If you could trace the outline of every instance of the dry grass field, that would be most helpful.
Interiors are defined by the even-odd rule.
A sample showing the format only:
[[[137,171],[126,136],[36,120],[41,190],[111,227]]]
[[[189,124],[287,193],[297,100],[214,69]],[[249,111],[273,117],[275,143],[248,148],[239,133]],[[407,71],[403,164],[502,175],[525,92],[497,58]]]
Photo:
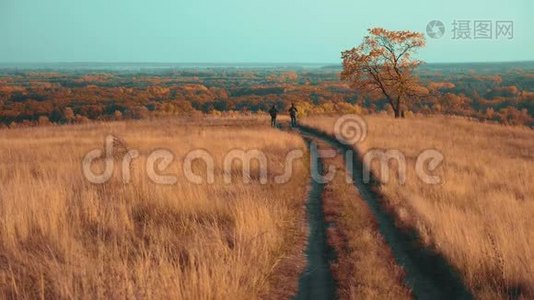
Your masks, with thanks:
[[[305,143],[298,135],[270,128],[264,118],[239,116],[205,117],[189,119],[178,118],[0,130],[0,298],[28,299],[41,298],[93,299],[124,298],[226,299],[289,298],[297,292],[299,277],[305,266],[306,219],[305,204],[310,177],[307,156],[293,161],[293,174],[285,184],[275,183],[275,177],[285,172],[287,153],[296,149],[306,152]],[[356,146],[362,154],[374,149],[398,149],[405,155],[407,164],[406,183],[400,183],[394,171],[377,187],[401,226],[416,229],[424,244],[442,254],[459,273],[477,298],[490,299],[511,297],[534,298],[534,186],[534,133],[531,129],[479,123],[449,117],[417,117],[401,120],[381,115],[365,116],[368,126],[367,139]],[[345,299],[410,298],[410,292],[402,283],[403,271],[394,261],[391,251],[382,238],[375,219],[354,185],[345,181],[344,167],[340,156],[324,161],[337,167],[337,177],[324,186],[323,208],[329,227],[328,238],[337,255],[331,269],[337,282],[338,296]],[[114,173],[110,180],[102,184],[91,183],[84,176],[82,162],[85,155],[93,149],[104,150],[106,136],[115,136],[113,148]],[[224,158],[231,150],[261,150],[267,158],[267,182],[263,185],[259,163],[251,163],[250,183],[246,184],[241,163],[235,161],[225,174]],[[424,184],[415,172],[415,160],[424,149],[436,149],[446,158],[432,175],[439,175],[443,182],[436,185]],[[198,160],[192,163],[192,172],[201,177],[201,184],[188,181],[183,161],[190,151],[201,149],[214,158],[214,182],[210,184],[206,164]],[[154,161],[156,176],[175,176],[177,182],[170,184],[156,183],[150,175],[150,158],[156,149],[174,154],[169,166],[162,166],[162,159]],[[304,120],[305,124],[332,134],[336,117],[316,117]],[[124,182],[122,164],[127,152],[136,149],[140,155],[131,162],[129,183]],[[105,159],[96,159],[91,170],[100,174],[105,168]],[[380,164],[375,160],[370,169],[380,178]],[[232,183],[224,182],[229,174]]]
[[[305,145],[298,136],[269,128],[266,122],[259,124],[255,118],[222,119],[208,118],[197,121],[169,120],[107,123],[57,127],[5,130],[0,132],[0,298],[33,299],[37,298],[114,299],[128,298],[145,299],[248,299],[261,297],[286,298],[297,290],[298,277],[305,264],[302,254],[305,236],[304,204],[309,175],[305,160],[295,160],[292,179],[284,184],[273,184],[273,176],[283,173],[284,157],[290,149],[304,149]],[[259,149],[267,155],[269,167],[269,181],[265,185],[258,183],[258,165],[253,164],[250,184],[244,184],[239,163],[232,166],[233,184],[224,184],[222,160],[227,151],[237,149]],[[82,176],[81,163],[83,156],[92,149],[104,147],[104,139],[110,133],[121,139],[114,147],[115,172],[111,180],[104,184],[92,184]],[[200,148],[207,150],[215,159],[215,184],[192,184],[183,177],[182,162],[187,151]],[[156,184],[146,176],[146,157],[155,149],[167,149],[174,153],[174,162],[161,174],[175,174],[179,180],[173,185]],[[127,149],[137,149],[141,156],[133,161],[131,183],[125,184],[121,181],[120,162]],[[195,174],[206,174],[206,169],[202,162],[192,164]]]
[[[479,123],[456,118],[442,117],[420,117],[398,120],[385,115],[364,116],[368,126],[368,135],[365,141],[356,146],[362,154],[371,149],[399,149],[405,154],[407,165],[406,183],[401,184],[391,172],[389,182],[381,182],[380,192],[385,196],[387,203],[403,225],[416,229],[425,244],[437,250],[458,270],[471,290],[477,298],[486,299],[517,297],[526,299],[534,297],[534,185],[534,131],[530,129]],[[441,176],[442,183],[435,185],[424,184],[416,175],[415,164],[418,155],[425,149],[436,149],[444,155],[444,163],[432,174]],[[305,124],[333,134],[335,117],[305,119]],[[375,174],[380,175],[379,166],[376,161],[371,167]]]

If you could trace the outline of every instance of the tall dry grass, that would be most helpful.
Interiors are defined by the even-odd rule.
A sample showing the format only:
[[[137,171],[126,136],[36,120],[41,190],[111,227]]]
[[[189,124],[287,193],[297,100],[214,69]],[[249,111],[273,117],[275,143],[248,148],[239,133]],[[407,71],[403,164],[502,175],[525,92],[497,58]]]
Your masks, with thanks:
[[[534,298],[534,184],[534,131],[530,129],[479,123],[456,118],[440,117],[423,117],[399,120],[386,116],[365,116],[369,128],[367,140],[357,146],[362,153],[372,149],[399,149],[405,154],[408,166],[406,183],[401,185],[392,173],[387,183],[382,182],[380,189],[400,221],[405,225],[416,229],[424,242],[444,255],[460,273],[477,298],[488,299],[515,297]],[[420,152],[428,148],[437,150],[444,154],[445,159],[441,167],[433,173],[440,176],[444,182],[438,185],[426,185],[416,176],[415,161]],[[334,118],[308,118],[304,123],[319,128],[328,133],[333,133]],[[380,175],[379,167],[377,163],[371,166],[376,174]]]
[[[265,297],[287,298],[297,287],[299,271],[304,267],[302,252],[305,233],[303,204],[306,197],[308,169],[303,160],[295,161],[292,180],[285,184],[273,184],[272,177],[282,173],[285,156],[289,149],[305,149],[302,140],[296,136],[270,129],[253,118],[224,119],[210,118],[195,122],[179,120],[124,122],[0,131],[0,298],[34,299],[39,298],[113,299],[117,298],[176,299],[247,299]],[[82,157],[90,150],[103,147],[104,138],[109,133],[121,138],[114,151],[117,164],[127,149],[139,149],[141,157],[133,161],[131,182],[123,185],[118,167],[111,181],[101,185],[91,184],[82,176],[81,165]],[[257,165],[253,168],[251,185],[243,183],[238,165],[232,166],[233,183],[228,185],[223,182],[222,158],[228,150],[236,148],[261,150],[267,155],[269,162],[269,184],[263,185],[258,182]],[[215,183],[198,185],[188,182],[183,176],[182,161],[188,150],[204,148],[216,158]],[[146,175],[145,162],[152,149],[170,149],[175,155],[175,161],[162,173],[178,175],[178,182],[172,186],[153,183]],[[196,174],[205,174],[205,166],[200,162],[193,167]]]

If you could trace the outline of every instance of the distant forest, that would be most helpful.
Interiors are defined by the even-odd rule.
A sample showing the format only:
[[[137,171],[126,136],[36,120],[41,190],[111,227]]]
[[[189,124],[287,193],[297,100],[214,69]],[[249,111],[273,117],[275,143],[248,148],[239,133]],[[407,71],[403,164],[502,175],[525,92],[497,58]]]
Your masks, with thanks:
[[[177,115],[219,114],[227,112],[265,112],[274,104],[281,110],[287,110],[291,103],[298,105],[300,115],[342,113],[391,113],[386,101],[382,99],[369,99],[362,96],[339,79],[340,66],[212,66],[120,65],[116,66],[96,65],[90,67],[73,65],[61,66],[17,67],[0,65],[0,127],[34,126],[55,123],[80,123],[96,120],[140,119],[150,117]],[[418,75],[430,92],[428,96],[407,107],[406,115],[419,114],[453,114],[512,125],[534,126],[534,62],[519,63],[453,64],[427,64],[418,68]]]

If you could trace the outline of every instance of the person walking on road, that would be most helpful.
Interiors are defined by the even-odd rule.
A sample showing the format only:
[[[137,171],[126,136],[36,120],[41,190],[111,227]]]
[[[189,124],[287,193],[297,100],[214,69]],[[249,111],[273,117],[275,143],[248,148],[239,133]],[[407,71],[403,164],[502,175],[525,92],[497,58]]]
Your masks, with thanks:
[[[292,102],[290,109],[289,108],[289,112],[291,119],[291,127],[296,127],[297,125],[297,121],[296,116],[298,112],[298,111],[294,104]]]
[[[278,111],[275,105],[273,105],[269,111],[269,113],[271,117],[271,127],[276,127],[276,119]]]

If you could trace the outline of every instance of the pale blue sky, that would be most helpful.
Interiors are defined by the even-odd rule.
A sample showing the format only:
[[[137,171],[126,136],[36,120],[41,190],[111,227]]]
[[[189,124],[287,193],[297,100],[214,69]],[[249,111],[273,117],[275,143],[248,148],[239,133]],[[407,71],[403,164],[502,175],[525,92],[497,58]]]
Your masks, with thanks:
[[[376,26],[424,32],[428,22],[434,19],[444,21],[446,28],[445,36],[439,39],[428,39],[427,47],[419,53],[421,58],[429,62],[452,62],[534,60],[534,5],[532,0],[452,0],[448,1],[382,0],[367,1],[345,0],[273,0],[265,1],[243,0],[5,0],[0,0],[0,62],[197,62],[220,63],[265,62],[303,62],[334,63],[339,62],[340,51],[358,45],[368,28]],[[452,22],[456,20],[491,20],[495,27],[495,21],[510,20],[514,22],[514,38],[510,40],[452,40]]]

